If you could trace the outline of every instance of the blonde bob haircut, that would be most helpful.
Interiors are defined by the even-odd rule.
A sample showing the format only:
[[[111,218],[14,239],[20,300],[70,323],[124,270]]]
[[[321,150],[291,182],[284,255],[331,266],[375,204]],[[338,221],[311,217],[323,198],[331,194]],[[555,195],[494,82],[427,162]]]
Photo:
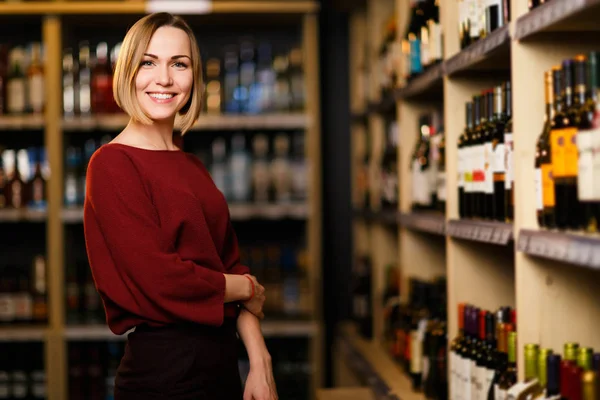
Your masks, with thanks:
[[[181,29],[188,35],[191,49],[191,61],[193,72],[193,84],[189,100],[179,112],[179,117],[177,123],[183,134],[193,126],[199,117],[202,107],[203,83],[200,52],[194,35],[188,24],[181,18],[165,12],[147,15],[136,22],[128,31],[122,43],[115,68],[113,82],[113,94],[117,105],[135,121],[148,125],[152,125],[152,119],[141,109],[136,96],[136,77],[145,52],[153,35],[158,28],[167,26]]]

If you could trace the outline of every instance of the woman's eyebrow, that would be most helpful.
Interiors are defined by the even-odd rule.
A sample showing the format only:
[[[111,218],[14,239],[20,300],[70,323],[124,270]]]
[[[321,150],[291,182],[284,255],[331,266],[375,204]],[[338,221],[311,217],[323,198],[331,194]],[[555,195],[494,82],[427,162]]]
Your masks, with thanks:
[[[172,59],[187,58],[191,60],[191,57],[187,55],[175,55],[170,58]],[[159,57],[153,54],[148,53],[144,53],[144,57],[145,56],[155,59],[158,59]]]

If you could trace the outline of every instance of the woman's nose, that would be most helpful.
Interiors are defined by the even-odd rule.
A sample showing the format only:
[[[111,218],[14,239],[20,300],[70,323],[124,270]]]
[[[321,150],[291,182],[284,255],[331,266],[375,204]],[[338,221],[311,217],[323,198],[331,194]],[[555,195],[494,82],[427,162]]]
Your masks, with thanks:
[[[172,84],[172,80],[168,66],[160,66],[157,70],[156,83],[162,86],[167,86]]]

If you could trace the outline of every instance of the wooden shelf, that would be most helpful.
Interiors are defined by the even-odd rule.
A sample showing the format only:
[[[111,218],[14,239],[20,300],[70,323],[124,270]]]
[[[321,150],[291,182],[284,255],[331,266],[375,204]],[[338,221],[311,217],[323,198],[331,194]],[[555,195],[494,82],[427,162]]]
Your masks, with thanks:
[[[286,114],[280,114],[250,115],[202,115],[190,131],[225,130],[248,130],[271,129],[306,129],[309,125],[309,118],[304,114],[300,113]],[[125,114],[117,114],[113,115],[106,115],[81,118],[63,119],[63,131],[83,131],[98,130],[115,131],[123,129],[129,121],[129,117]]]
[[[347,387],[345,388],[325,389],[321,389],[317,391],[317,396],[316,400],[374,400],[373,394],[371,390],[367,388],[361,387]]]
[[[200,1],[192,2],[188,0],[132,0],[128,1],[35,1],[19,3],[0,2],[0,15],[33,15],[56,14],[82,14],[86,15],[97,14],[143,14],[152,12],[165,11],[180,14],[194,15],[211,14],[279,14],[283,13],[292,14],[312,13],[319,10],[318,3],[311,1],[211,1]]]
[[[395,94],[397,99],[432,99],[441,101],[443,94],[443,87],[444,65],[440,63],[429,68],[421,75],[410,80],[404,87],[397,89]]]
[[[304,203],[276,204],[242,204],[230,203],[229,207],[231,219],[237,221],[255,219],[273,220],[290,219],[307,219],[309,215],[308,209],[308,205]],[[75,224],[83,222],[83,207],[75,208],[63,208],[61,217],[64,224]]]
[[[400,216],[400,225],[412,230],[429,233],[437,235],[445,235],[446,227],[445,217],[442,213],[416,212],[411,213],[405,213]]]
[[[47,212],[45,211],[25,208],[23,209],[0,209],[0,222],[45,222],[47,219]]]
[[[26,325],[24,326],[12,326],[0,327],[0,342],[5,341],[42,341],[46,339],[47,332],[47,328],[44,326],[36,326]]]
[[[523,229],[519,233],[517,244],[517,250],[528,255],[595,269],[600,269],[600,237],[596,236],[592,237],[583,235],[570,234],[552,231],[540,231]]]
[[[459,239],[467,240],[486,243],[500,245],[506,245],[513,240],[513,225],[501,222],[470,220],[462,219],[460,220],[450,220],[447,229],[448,236]]]
[[[356,329],[350,324],[341,325],[340,346],[349,366],[353,369],[372,390],[376,400],[421,400],[423,395],[413,392],[411,388],[411,382],[399,365],[393,361],[391,357],[385,352],[381,346],[371,341],[366,340],[356,333]]]
[[[395,97],[391,94],[382,97],[382,99],[378,102],[373,102],[368,104],[368,113],[371,113],[383,115],[390,115],[395,113],[396,109],[396,101]]]
[[[598,31],[600,27],[598,26],[597,22],[600,15],[600,0],[552,0],[529,12],[520,17],[516,22],[514,35],[515,39],[520,40],[528,39],[543,33],[554,32],[577,31]]]
[[[472,73],[476,71],[487,70],[497,70],[499,69],[508,71],[510,68],[510,43],[509,26],[507,25],[498,29],[485,38],[472,44],[444,62],[444,72],[447,76],[451,76],[459,74]]]
[[[44,127],[44,117],[41,115],[17,115],[13,116],[9,115],[0,116],[0,130],[42,130]]]
[[[397,225],[399,221],[400,215],[398,211],[392,210],[381,210],[377,211],[367,210],[362,210],[358,209],[354,211],[354,217],[362,219],[368,222],[372,222],[379,223],[386,225]]]
[[[319,330],[318,324],[314,321],[295,321],[291,320],[279,321],[267,321],[260,322],[262,331],[265,337],[312,337],[316,336]],[[64,333],[65,339],[71,341],[88,341],[125,340],[130,331],[122,335],[117,335],[110,331],[109,327],[100,323],[95,325],[75,325],[66,327]]]

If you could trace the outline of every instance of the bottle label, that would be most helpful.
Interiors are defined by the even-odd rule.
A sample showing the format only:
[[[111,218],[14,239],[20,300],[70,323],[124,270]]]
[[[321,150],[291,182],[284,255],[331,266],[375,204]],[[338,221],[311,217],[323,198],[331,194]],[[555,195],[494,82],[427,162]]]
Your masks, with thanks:
[[[0,399],[4,400],[5,399],[9,399],[9,376],[7,372],[3,370],[0,370]]]
[[[494,182],[493,177],[494,169],[493,164],[494,156],[492,143],[488,142],[483,145],[484,157],[483,172],[484,170],[484,193],[489,194],[494,194]]]
[[[422,343],[419,339],[419,330],[414,330],[409,334],[411,335],[410,342],[410,355],[411,353],[410,362],[410,371],[414,374],[418,374],[422,372]]]
[[[504,143],[496,143],[493,149],[493,173],[505,173],[505,164],[504,160],[505,156],[505,147]]]
[[[580,131],[577,136],[578,158],[578,197],[580,201],[591,201],[594,197],[593,189],[594,185],[593,150],[592,138],[596,135],[600,135],[600,129],[593,129]]]
[[[25,292],[15,294],[14,298],[15,310],[15,316],[17,320],[22,321],[29,321],[32,319],[33,311],[33,303],[32,298],[30,294]]]
[[[479,377],[479,369],[477,366],[475,361],[471,360],[470,362],[471,366],[470,386],[471,394],[471,399],[478,400],[479,400],[478,393],[478,389],[479,385],[478,381]]]
[[[29,100],[32,111],[36,112],[40,112],[43,110],[44,100],[44,74],[37,74],[30,77],[28,81],[29,91]]]
[[[485,369],[483,384],[483,399],[487,399],[489,398],[488,393],[489,395],[490,390],[492,390],[493,381],[495,374],[495,370],[491,369]]]
[[[0,293],[0,322],[11,322],[15,319],[16,313],[14,298],[8,293]]]
[[[441,201],[446,201],[446,175],[445,171],[438,171],[437,178],[437,199]]]
[[[465,185],[464,190],[465,188],[465,193],[471,193],[473,190],[473,178],[472,157],[473,155],[472,146],[467,146],[469,147],[464,148],[463,165],[464,177]]]
[[[464,155],[464,148],[459,148],[457,154],[458,163],[457,161],[458,187],[460,188],[464,188],[464,159],[463,161]]]
[[[554,185],[553,164],[551,163],[541,164],[541,172],[543,207],[555,207],[555,192]]]
[[[514,179],[513,158],[513,132],[504,134],[504,158],[505,180],[505,189],[508,190],[512,189],[512,183]]]
[[[550,134],[552,166],[553,174],[554,179],[567,177],[566,168],[566,149],[567,147],[566,142],[570,139],[571,135],[570,131],[575,129],[573,128],[567,128],[563,129],[558,129],[552,130]]]
[[[484,174],[483,168],[484,160],[484,152],[483,145],[474,145],[473,148],[473,162],[472,166],[473,172],[473,181],[474,183],[473,188],[473,192],[479,193],[483,192]]]
[[[22,113],[25,111],[26,101],[26,82],[24,78],[14,78],[8,81],[7,88],[7,106],[9,113]]]
[[[565,130],[565,175],[568,177],[577,177],[578,173],[578,151],[577,142],[578,128],[570,128]]]
[[[536,206],[536,210],[541,211],[543,210],[543,204],[544,206],[543,200],[542,177],[542,173],[541,168],[535,168],[534,177],[535,194]]]
[[[463,385],[461,389],[463,390],[463,400],[477,400],[471,396],[471,361],[468,359],[463,359],[463,372],[462,376],[463,380]]]
[[[421,42],[418,38],[414,38],[416,39],[410,41],[410,68],[411,74],[422,73],[421,54]]]
[[[596,201],[600,200],[600,134],[597,133],[592,135],[592,164],[593,174],[592,172],[594,182],[592,186],[593,200]],[[600,119],[600,110],[596,110],[596,119]],[[600,108],[600,105],[597,105],[597,108]]]
[[[506,400],[506,391],[500,388],[498,384],[495,384],[494,387],[494,400]]]

